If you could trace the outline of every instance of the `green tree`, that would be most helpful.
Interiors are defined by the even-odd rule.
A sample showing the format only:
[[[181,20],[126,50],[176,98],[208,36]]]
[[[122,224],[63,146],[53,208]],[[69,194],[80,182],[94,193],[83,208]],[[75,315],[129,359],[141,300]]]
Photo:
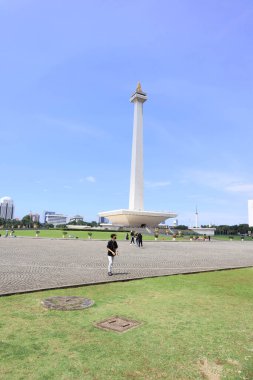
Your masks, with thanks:
[[[27,214],[29,215],[25,215],[22,219],[22,224],[26,227],[31,228],[33,225],[32,218],[31,220],[31,215]]]
[[[174,229],[181,230],[186,230],[189,228],[185,225],[179,225],[175,227],[174,228]]]

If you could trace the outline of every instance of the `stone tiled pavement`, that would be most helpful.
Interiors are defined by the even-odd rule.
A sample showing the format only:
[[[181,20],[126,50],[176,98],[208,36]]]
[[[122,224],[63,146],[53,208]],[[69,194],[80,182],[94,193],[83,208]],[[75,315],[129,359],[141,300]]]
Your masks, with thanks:
[[[253,242],[229,241],[194,242],[144,242],[144,248],[129,245],[127,241],[119,242],[120,255],[115,258],[114,265],[114,275],[108,278],[107,267],[106,241],[63,240],[35,238],[0,238],[0,295],[36,290],[117,281],[174,274],[207,271],[219,269],[253,266]]]

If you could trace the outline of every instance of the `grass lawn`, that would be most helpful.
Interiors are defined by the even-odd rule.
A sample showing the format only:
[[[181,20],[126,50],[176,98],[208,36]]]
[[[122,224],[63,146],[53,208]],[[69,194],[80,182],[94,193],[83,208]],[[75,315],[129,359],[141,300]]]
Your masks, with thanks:
[[[62,230],[55,230],[51,229],[53,230],[40,230],[39,238],[40,237],[41,238],[45,237],[50,238],[63,238],[63,235]],[[110,235],[115,232],[107,231],[92,231],[92,239],[103,240],[108,240],[110,239]],[[83,239],[87,239],[89,238],[88,233],[89,231],[76,231],[69,230],[67,236],[71,236],[75,238],[77,237]],[[36,233],[36,230],[17,230],[19,229],[15,230],[15,235],[18,236],[22,236],[35,237]],[[125,240],[126,232],[116,232],[117,238],[119,240]],[[172,240],[172,236],[164,236],[160,235],[159,241],[164,240]],[[143,238],[145,240],[150,240],[154,241],[154,236],[150,235],[144,235]],[[3,230],[3,234],[4,236],[4,232]]]
[[[39,238],[40,237],[41,238],[45,237],[50,238],[63,238],[63,234],[62,230],[59,230],[51,229],[49,230],[40,230]],[[112,232],[100,231],[92,231],[92,239],[94,239],[109,240]],[[68,230],[67,233],[67,239],[69,235],[75,238],[77,237],[83,239],[88,239],[89,237],[87,233],[91,231],[76,231]],[[35,237],[36,233],[36,230],[17,230],[19,229],[15,230],[15,235],[18,236],[24,236]],[[118,240],[122,240],[125,239],[126,233],[122,232],[118,232],[117,235]]]
[[[253,268],[228,271],[166,277],[127,282],[41,292],[0,298],[0,378],[5,380],[64,379],[109,380],[144,380],[171,379],[175,380],[200,379],[218,380],[223,379],[235,380],[242,379],[253,380]],[[96,303],[93,307],[80,311],[49,311],[41,306],[41,300],[52,295],[77,295],[93,299]],[[94,327],[94,323],[116,315],[140,321],[141,326],[122,334],[105,331]]]
[[[49,229],[51,230],[40,230],[39,238],[63,238],[62,230]],[[112,232],[108,231],[92,231],[92,239],[103,240],[109,240]],[[90,231],[75,231],[69,230],[68,233],[67,238],[70,236],[74,238],[87,239],[89,238],[88,233]],[[35,237],[37,231],[32,229],[28,230],[16,229],[14,234],[17,236],[22,236]],[[213,240],[220,240],[229,241],[229,236],[221,235],[216,235],[210,238]],[[158,241],[172,241],[172,236],[160,235]],[[125,240],[126,232],[116,232],[118,240]],[[143,235],[143,241],[154,241],[154,236],[146,234],[148,235]],[[186,236],[182,237],[177,237],[176,240],[179,241],[189,241],[190,236]],[[234,236],[234,241],[241,240],[241,236]],[[253,241],[252,237],[245,237],[244,240],[247,241]],[[4,231],[2,231],[2,235],[4,236]]]

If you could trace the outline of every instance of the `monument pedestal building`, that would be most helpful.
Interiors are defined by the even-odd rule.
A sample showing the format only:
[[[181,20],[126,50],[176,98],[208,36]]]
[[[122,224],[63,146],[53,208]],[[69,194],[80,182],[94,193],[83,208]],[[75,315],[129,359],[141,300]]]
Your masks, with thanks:
[[[144,191],[143,166],[143,104],[147,99],[147,94],[143,92],[139,82],[137,88],[130,100],[134,105],[134,113],[133,132],[132,149],[131,172],[130,182],[129,209],[122,209],[104,212],[100,212],[98,216],[108,218],[112,224],[116,226],[135,227],[148,226],[153,227],[169,218],[174,218],[178,215],[173,212],[144,211],[143,199]]]

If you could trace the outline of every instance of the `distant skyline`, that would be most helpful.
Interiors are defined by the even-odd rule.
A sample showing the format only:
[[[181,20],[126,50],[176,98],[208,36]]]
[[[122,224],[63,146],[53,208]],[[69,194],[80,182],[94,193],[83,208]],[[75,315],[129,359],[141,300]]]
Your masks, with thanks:
[[[199,213],[199,224],[235,224],[248,223],[248,199],[253,199],[252,149],[253,133],[253,46],[253,4],[251,0],[215,0],[143,1],[63,1],[0,0],[0,32],[2,36],[0,54],[0,111],[1,151],[0,197],[11,196],[15,205],[15,217],[21,218],[30,212],[42,214],[45,209],[72,216],[78,214],[88,221],[97,220],[97,212],[128,207],[133,119],[133,107],[129,100],[139,80],[149,99],[144,105],[144,209],[177,212],[179,224],[194,225],[196,205]]]

